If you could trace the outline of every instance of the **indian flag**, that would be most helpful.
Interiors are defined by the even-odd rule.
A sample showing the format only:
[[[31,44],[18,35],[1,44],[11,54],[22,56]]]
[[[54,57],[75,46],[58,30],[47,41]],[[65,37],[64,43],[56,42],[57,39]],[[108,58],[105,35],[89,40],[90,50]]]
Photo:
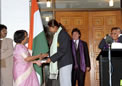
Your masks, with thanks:
[[[32,54],[33,56],[37,55],[41,53],[45,53],[48,52],[48,48],[47,41],[45,35],[43,26],[41,17],[38,6],[37,1],[38,0],[32,0],[31,7],[31,16],[30,25],[29,38],[29,42],[28,47],[31,51],[32,49]],[[40,82],[40,86],[42,83],[42,71],[41,67],[39,67],[35,64],[34,63],[34,67],[37,73],[38,78]]]

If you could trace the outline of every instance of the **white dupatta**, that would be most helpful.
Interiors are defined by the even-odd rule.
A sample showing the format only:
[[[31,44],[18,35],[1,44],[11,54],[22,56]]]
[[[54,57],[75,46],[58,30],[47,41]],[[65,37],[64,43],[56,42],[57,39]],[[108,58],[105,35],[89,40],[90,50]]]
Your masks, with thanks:
[[[50,49],[50,56],[55,55],[53,54],[57,53],[58,41],[58,36],[60,32],[62,29],[63,28],[59,27],[58,31],[54,34],[52,43]],[[52,79],[57,79],[58,75],[58,71],[57,60],[55,63],[51,62],[49,68],[50,66],[50,73],[49,78]]]

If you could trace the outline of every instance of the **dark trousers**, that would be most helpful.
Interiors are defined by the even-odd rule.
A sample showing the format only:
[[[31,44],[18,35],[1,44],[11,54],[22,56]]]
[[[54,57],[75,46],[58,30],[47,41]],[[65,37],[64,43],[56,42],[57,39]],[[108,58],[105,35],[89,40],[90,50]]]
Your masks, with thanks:
[[[78,80],[78,86],[84,86],[85,80],[85,73],[83,72],[79,69],[73,69],[72,74],[72,86],[76,86],[76,80]]]

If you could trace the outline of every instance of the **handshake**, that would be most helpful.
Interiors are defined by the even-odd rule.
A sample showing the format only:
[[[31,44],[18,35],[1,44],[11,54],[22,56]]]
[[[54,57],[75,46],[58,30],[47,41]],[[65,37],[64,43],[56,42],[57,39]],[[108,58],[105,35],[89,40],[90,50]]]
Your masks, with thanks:
[[[45,63],[50,63],[51,61],[49,57],[49,54],[47,53],[42,54],[42,52],[39,56],[39,60],[35,61],[34,63],[35,63],[39,66],[40,66]]]

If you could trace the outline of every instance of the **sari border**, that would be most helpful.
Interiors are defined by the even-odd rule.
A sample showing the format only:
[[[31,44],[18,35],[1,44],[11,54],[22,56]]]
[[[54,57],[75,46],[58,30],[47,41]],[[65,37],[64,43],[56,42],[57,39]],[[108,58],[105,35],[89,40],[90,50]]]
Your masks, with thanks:
[[[31,73],[33,69],[33,65],[31,65],[24,73],[15,80],[15,86],[19,86],[23,81],[27,79],[27,78]]]

